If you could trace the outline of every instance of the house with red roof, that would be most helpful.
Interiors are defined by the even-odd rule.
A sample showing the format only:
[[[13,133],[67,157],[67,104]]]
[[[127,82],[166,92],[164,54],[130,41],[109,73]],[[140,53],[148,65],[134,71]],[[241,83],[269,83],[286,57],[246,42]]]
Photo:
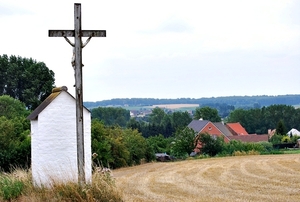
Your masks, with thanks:
[[[229,143],[228,142],[231,140],[227,137],[232,135],[225,125],[221,123],[214,123],[207,120],[192,120],[192,121],[188,126],[188,127],[193,129],[197,134],[196,133],[195,139],[200,134],[207,133],[214,137],[215,138],[219,137],[223,137],[225,142]],[[198,140],[198,141],[194,150],[194,154],[195,154],[199,153],[202,147],[202,143]]]
[[[231,140],[227,137],[232,135],[225,125],[221,123],[214,123],[210,121],[206,120],[192,120],[192,121],[188,126],[188,127],[193,129],[196,133],[197,131],[197,135],[203,133],[207,133],[211,135],[211,136],[218,137],[222,136],[223,137],[225,142],[229,142]]]
[[[196,133],[196,137],[200,134],[207,133],[216,138],[217,137],[223,137],[225,142],[227,143],[231,141],[232,140],[236,140],[244,142],[255,142],[268,141],[268,135],[255,135],[257,134],[250,135],[240,123],[228,123],[225,125],[221,122],[211,122],[207,120],[192,120],[192,121],[188,126],[188,127],[193,129]],[[194,153],[199,153],[202,146],[201,142],[198,141],[195,150],[194,148]]]
[[[236,123],[227,123],[226,126],[228,129],[232,134],[232,135],[236,136],[245,135],[249,135],[248,133],[242,125],[238,122]]]

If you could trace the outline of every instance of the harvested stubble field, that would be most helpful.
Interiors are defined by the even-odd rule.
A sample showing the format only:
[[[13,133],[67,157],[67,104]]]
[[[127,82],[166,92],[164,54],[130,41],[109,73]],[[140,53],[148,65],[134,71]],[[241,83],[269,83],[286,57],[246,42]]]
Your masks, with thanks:
[[[114,170],[113,174],[116,179],[116,186],[122,191],[124,201],[137,201],[149,202],[158,201],[163,202],[170,201],[223,201],[239,201],[243,202],[248,201],[281,201],[293,202],[300,201],[300,154],[287,154],[285,155],[268,155],[244,156],[204,159],[180,161],[176,162],[160,163],[150,163],[142,165]]]

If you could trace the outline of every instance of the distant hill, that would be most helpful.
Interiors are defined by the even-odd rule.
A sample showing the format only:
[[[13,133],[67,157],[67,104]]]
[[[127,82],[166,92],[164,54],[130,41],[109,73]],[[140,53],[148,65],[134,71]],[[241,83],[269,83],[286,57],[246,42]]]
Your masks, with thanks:
[[[247,108],[267,106],[277,104],[294,105],[292,106],[300,105],[300,95],[282,95],[272,96],[262,95],[260,96],[232,96],[222,97],[200,98],[189,98],[167,99],[143,98],[121,98],[92,102],[84,102],[85,107],[90,108],[112,106],[147,106],[151,105],[172,104],[197,104],[201,105],[214,104],[225,104],[234,106],[236,108]]]

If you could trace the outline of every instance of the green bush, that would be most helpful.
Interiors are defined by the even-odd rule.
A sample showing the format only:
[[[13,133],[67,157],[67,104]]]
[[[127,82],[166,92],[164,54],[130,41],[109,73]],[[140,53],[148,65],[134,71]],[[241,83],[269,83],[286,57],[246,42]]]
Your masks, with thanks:
[[[271,142],[267,142],[265,141],[263,142],[259,142],[258,144],[262,145],[264,149],[262,152],[269,152],[273,150],[273,144]]]
[[[206,134],[201,134],[198,136],[198,140],[202,143],[201,153],[203,154],[207,154],[210,156],[216,156],[217,154],[222,152],[223,150],[224,141],[223,138],[219,137],[213,138],[210,134],[204,133]]]
[[[21,195],[22,192],[24,187],[24,183],[23,182],[16,179],[13,179],[6,176],[1,177],[0,175],[0,196],[5,200],[11,200],[16,198]]]
[[[233,140],[223,146],[223,153],[228,153],[226,154],[232,155],[236,152],[243,152],[247,153],[251,151],[255,151],[260,153],[265,151],[266,147],[265,149],[264,142],[263,144],[261,143],[243,142],[235,140]],[[269,144],[265,146],[267,147],[271,146]]]

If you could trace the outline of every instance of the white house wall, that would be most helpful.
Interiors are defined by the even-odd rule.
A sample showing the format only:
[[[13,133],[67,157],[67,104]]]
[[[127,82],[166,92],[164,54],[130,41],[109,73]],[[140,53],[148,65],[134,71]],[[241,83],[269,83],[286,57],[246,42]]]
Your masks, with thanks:
[[[34,130],[32,134],[32,173],[34,182],[39,185],[41,184],[46,185],[54,181],[77,181],[78,177],[77,166],[77,152],[76,129],[76,104],[74,98],[67,93],[63,91],[39,114],[37,122],[35,121],[31,121],[31,126]],[[90,112],[84,109],[84,128],[85,142],[84,140],[85,148],[85,172],[87,181],[91,181],[91,121]]]

